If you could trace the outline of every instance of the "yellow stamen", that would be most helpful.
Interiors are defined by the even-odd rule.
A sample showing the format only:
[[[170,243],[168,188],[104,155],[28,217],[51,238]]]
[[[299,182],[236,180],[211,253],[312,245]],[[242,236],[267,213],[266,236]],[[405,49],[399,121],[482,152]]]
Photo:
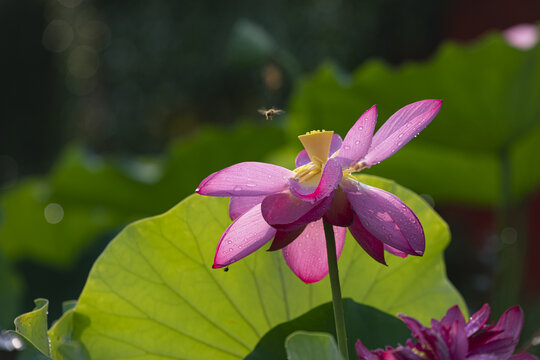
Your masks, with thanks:
[[[309,132],[304,135],[300,135],[299,138],[313,163],[317,163],[320,165],[324,164],[327,161],[331,142],[333,135],[333,131],[327,131],[323,130],[321,131],[313,131]]]
[[[316,163],[309,163],[307,164],[294,170],[296,174],[295,178],[294,179],[299,182],[305,182],[310,179],[321,171],[321,165]]]

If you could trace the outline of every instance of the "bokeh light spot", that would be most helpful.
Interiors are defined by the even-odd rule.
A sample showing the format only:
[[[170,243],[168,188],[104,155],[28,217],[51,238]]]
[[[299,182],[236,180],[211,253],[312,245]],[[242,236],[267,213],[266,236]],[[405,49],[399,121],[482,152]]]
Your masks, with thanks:
[[[87,79],[95,75],[98,69],[99,65],[99,57],[96,51],[92,48],[88,46],[79,46],[73,49],[68,58],[68,68],[70,73],[74,76],[80,78]]]
[[[505,30],[503,34],[504,37],[509,44],[514,47],[521,50],[527,50],[535,46],[538,42],[539,38],[538,29],[536,25],[532,24],[519,24]]]
[[[45,207],[44,214],[46,221],[51,224],[56,224],[62,221],[64,217],[64,211],[62,206],[56,203],[50,203]]]
[[[505,227],[507,228],[502,229],[500,236],[504,244],[513,244],[517,241],[518,235],[517,231],[515,228],[509,227]]]
[[[43,45],[47,50],[58,53],[65,51],[71,44],[74,38],[74,32],[72,26],[67,22],[63,20],[53,20],[48,24],[43,33],[42,42]]]

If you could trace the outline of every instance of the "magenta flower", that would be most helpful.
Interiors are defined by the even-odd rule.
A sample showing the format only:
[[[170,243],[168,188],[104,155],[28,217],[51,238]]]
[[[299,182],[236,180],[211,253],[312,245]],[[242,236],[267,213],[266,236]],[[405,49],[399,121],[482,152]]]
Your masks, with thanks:
[[[358,357],[363,360],[466,360],[504,360],[508,359],[517,360],[539,360],[534,356],[527,353],[521,353],[512,355],[518,342],[523,324],[523,313],[520,307],[515,306],[507,310],[495,325],[487,323],[490,313],[490,306],[486,303],[480,310],[473,315],[467,324],[458,306],[454,306],[450,308],[444,317],[439,321],[432,319],[430,328],[425,327],[415,319],[401,314],[399,315],[412,332],[413,337],[417,340],[408,339],[405,346],[399,345],[395,348],[387,346],[385,350],[377,349],[371,352],[358,340],[356,347]]]
[[[379,262],[385,264],[384,250],[403,258],[408,255],[422,256],[424,252],[425,244],[423,229],[416,216],[398,197],[386,191],[360,183],[351,174],[378,163],[392,155],[427,126],[440,110],[442,100],[423,100],[403,107],[390,117],[373,137],[377,114],[376,105],[366,111],[349,131],[344,139],[330,131],[314,131],[298,137],[305,148],[296,157],[296,170],[291,170],[271,164],[252,162],[239,163],[212,174],[202,181],[196,192],[202,195],[230,197],[229,214],[233,222],[222,235],[217,247],[213,268],[225,267],[254,252],[273,239],[269,251],[281,250],[288,266],[305,283],[317,282],[328,274],[328,267],[323,226],[323,219],[334,226],[338,259],[343,248],[347,226],[357,241],[369,255]]]

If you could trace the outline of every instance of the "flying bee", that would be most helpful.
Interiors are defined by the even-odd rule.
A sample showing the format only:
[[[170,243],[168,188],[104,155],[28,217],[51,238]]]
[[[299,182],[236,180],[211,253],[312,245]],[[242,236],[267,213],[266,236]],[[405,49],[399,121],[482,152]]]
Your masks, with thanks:
[[[224,272],[228,272],[229,271],[229,267],[228,266],[224,268]]]
[[[273,116],[282,114],[286,111],[283,110],[272,108],[268,109],[259,109],[258,112],[266,117],[266,120],[273,120]]]

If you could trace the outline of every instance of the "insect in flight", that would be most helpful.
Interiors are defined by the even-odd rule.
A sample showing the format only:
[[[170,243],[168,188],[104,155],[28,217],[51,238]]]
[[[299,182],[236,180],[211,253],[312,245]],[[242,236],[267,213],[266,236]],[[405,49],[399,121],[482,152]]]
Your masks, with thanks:
[[[224,268],[224,272],[228,272],[229,271],[229,267],[228,266]]]
[[[266,120],[273,120],[273,116],[282,114],[286,111],[283,110],[272,108],[268,109],[259,109],[258,112],[266,117]]]

